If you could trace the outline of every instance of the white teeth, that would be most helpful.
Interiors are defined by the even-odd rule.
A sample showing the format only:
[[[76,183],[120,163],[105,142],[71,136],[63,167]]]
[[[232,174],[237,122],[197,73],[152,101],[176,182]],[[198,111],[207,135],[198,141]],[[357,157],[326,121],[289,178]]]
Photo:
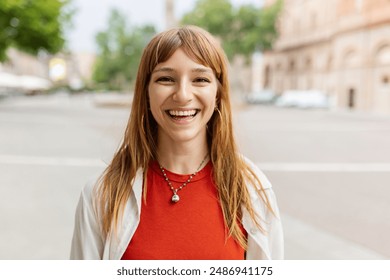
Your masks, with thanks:
[[[169,110],[169,114],[172,116],[192,116],[196,114],[196,110],[189,110],[183,111]]]

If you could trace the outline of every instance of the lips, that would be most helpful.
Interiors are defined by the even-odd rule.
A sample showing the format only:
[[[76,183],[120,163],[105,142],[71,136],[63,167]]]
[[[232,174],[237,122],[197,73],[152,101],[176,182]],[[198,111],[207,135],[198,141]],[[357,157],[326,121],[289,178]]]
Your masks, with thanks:
[[[195,117],[200,110],[198,109],[192,109],[190,110],[166,110],[166,113],[172,118],[176,120],[189,120]]]

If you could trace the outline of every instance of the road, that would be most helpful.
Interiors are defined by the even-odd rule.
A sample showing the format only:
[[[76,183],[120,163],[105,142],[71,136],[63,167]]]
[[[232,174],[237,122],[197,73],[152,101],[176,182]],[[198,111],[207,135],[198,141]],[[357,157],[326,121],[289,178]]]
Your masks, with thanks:
[[[390,259],[390,253],[390,163],[390,117],[369,115],[360,113],[286,109],[238,104],[234,106],[234,121],[237,137],[241,151],[260,166],[270,179],[277,195],[285,232],[286,259]],[[73,224],[74,212],[81,189],[87,181],[101,172],[120,142],[129,113],[128,108],[122,106],[116,107],[114,102],[102,102],[92,95],[55,95],[51,96],[19,97],[0,100],[0,259],[68,259]]]

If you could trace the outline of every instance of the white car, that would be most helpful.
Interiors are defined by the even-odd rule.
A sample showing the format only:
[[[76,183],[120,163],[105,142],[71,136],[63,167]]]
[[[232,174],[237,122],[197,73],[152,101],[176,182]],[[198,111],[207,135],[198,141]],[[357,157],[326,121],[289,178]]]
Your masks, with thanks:
[[[253,92],[245,96],[245,99],[247,103],[254,104],[258,103],[259,104],[268,104],[273,103],[274,99],[275,101],[276,95],[270,90],[263,90],[261,91]]]
[[[329,102],[328,98],[325,93],[317,90],[308,90],[304,91],[298,90],[288,90],[283,93],[278,99],[275,104],[276,106],[283,107],[287,107],[310,108],[329,108]]]

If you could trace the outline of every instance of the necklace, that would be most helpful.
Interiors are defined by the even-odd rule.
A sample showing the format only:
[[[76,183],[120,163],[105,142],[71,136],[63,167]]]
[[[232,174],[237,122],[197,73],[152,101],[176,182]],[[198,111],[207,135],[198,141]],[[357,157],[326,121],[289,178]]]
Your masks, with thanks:
[[[206,154],[196,171],[190,175],[188,179],[178,188],[175,189],[167,176],[164,168],[160,165],[159,166],[165,179],[173,193],[173,195],[171,199],[172,202],[177,203],[180,199],[179,195],[176,193],[180,190],[183,189],[186,185],[190,183],[193,177],[197,174],[204,163],[208,156],[208,154]]]

